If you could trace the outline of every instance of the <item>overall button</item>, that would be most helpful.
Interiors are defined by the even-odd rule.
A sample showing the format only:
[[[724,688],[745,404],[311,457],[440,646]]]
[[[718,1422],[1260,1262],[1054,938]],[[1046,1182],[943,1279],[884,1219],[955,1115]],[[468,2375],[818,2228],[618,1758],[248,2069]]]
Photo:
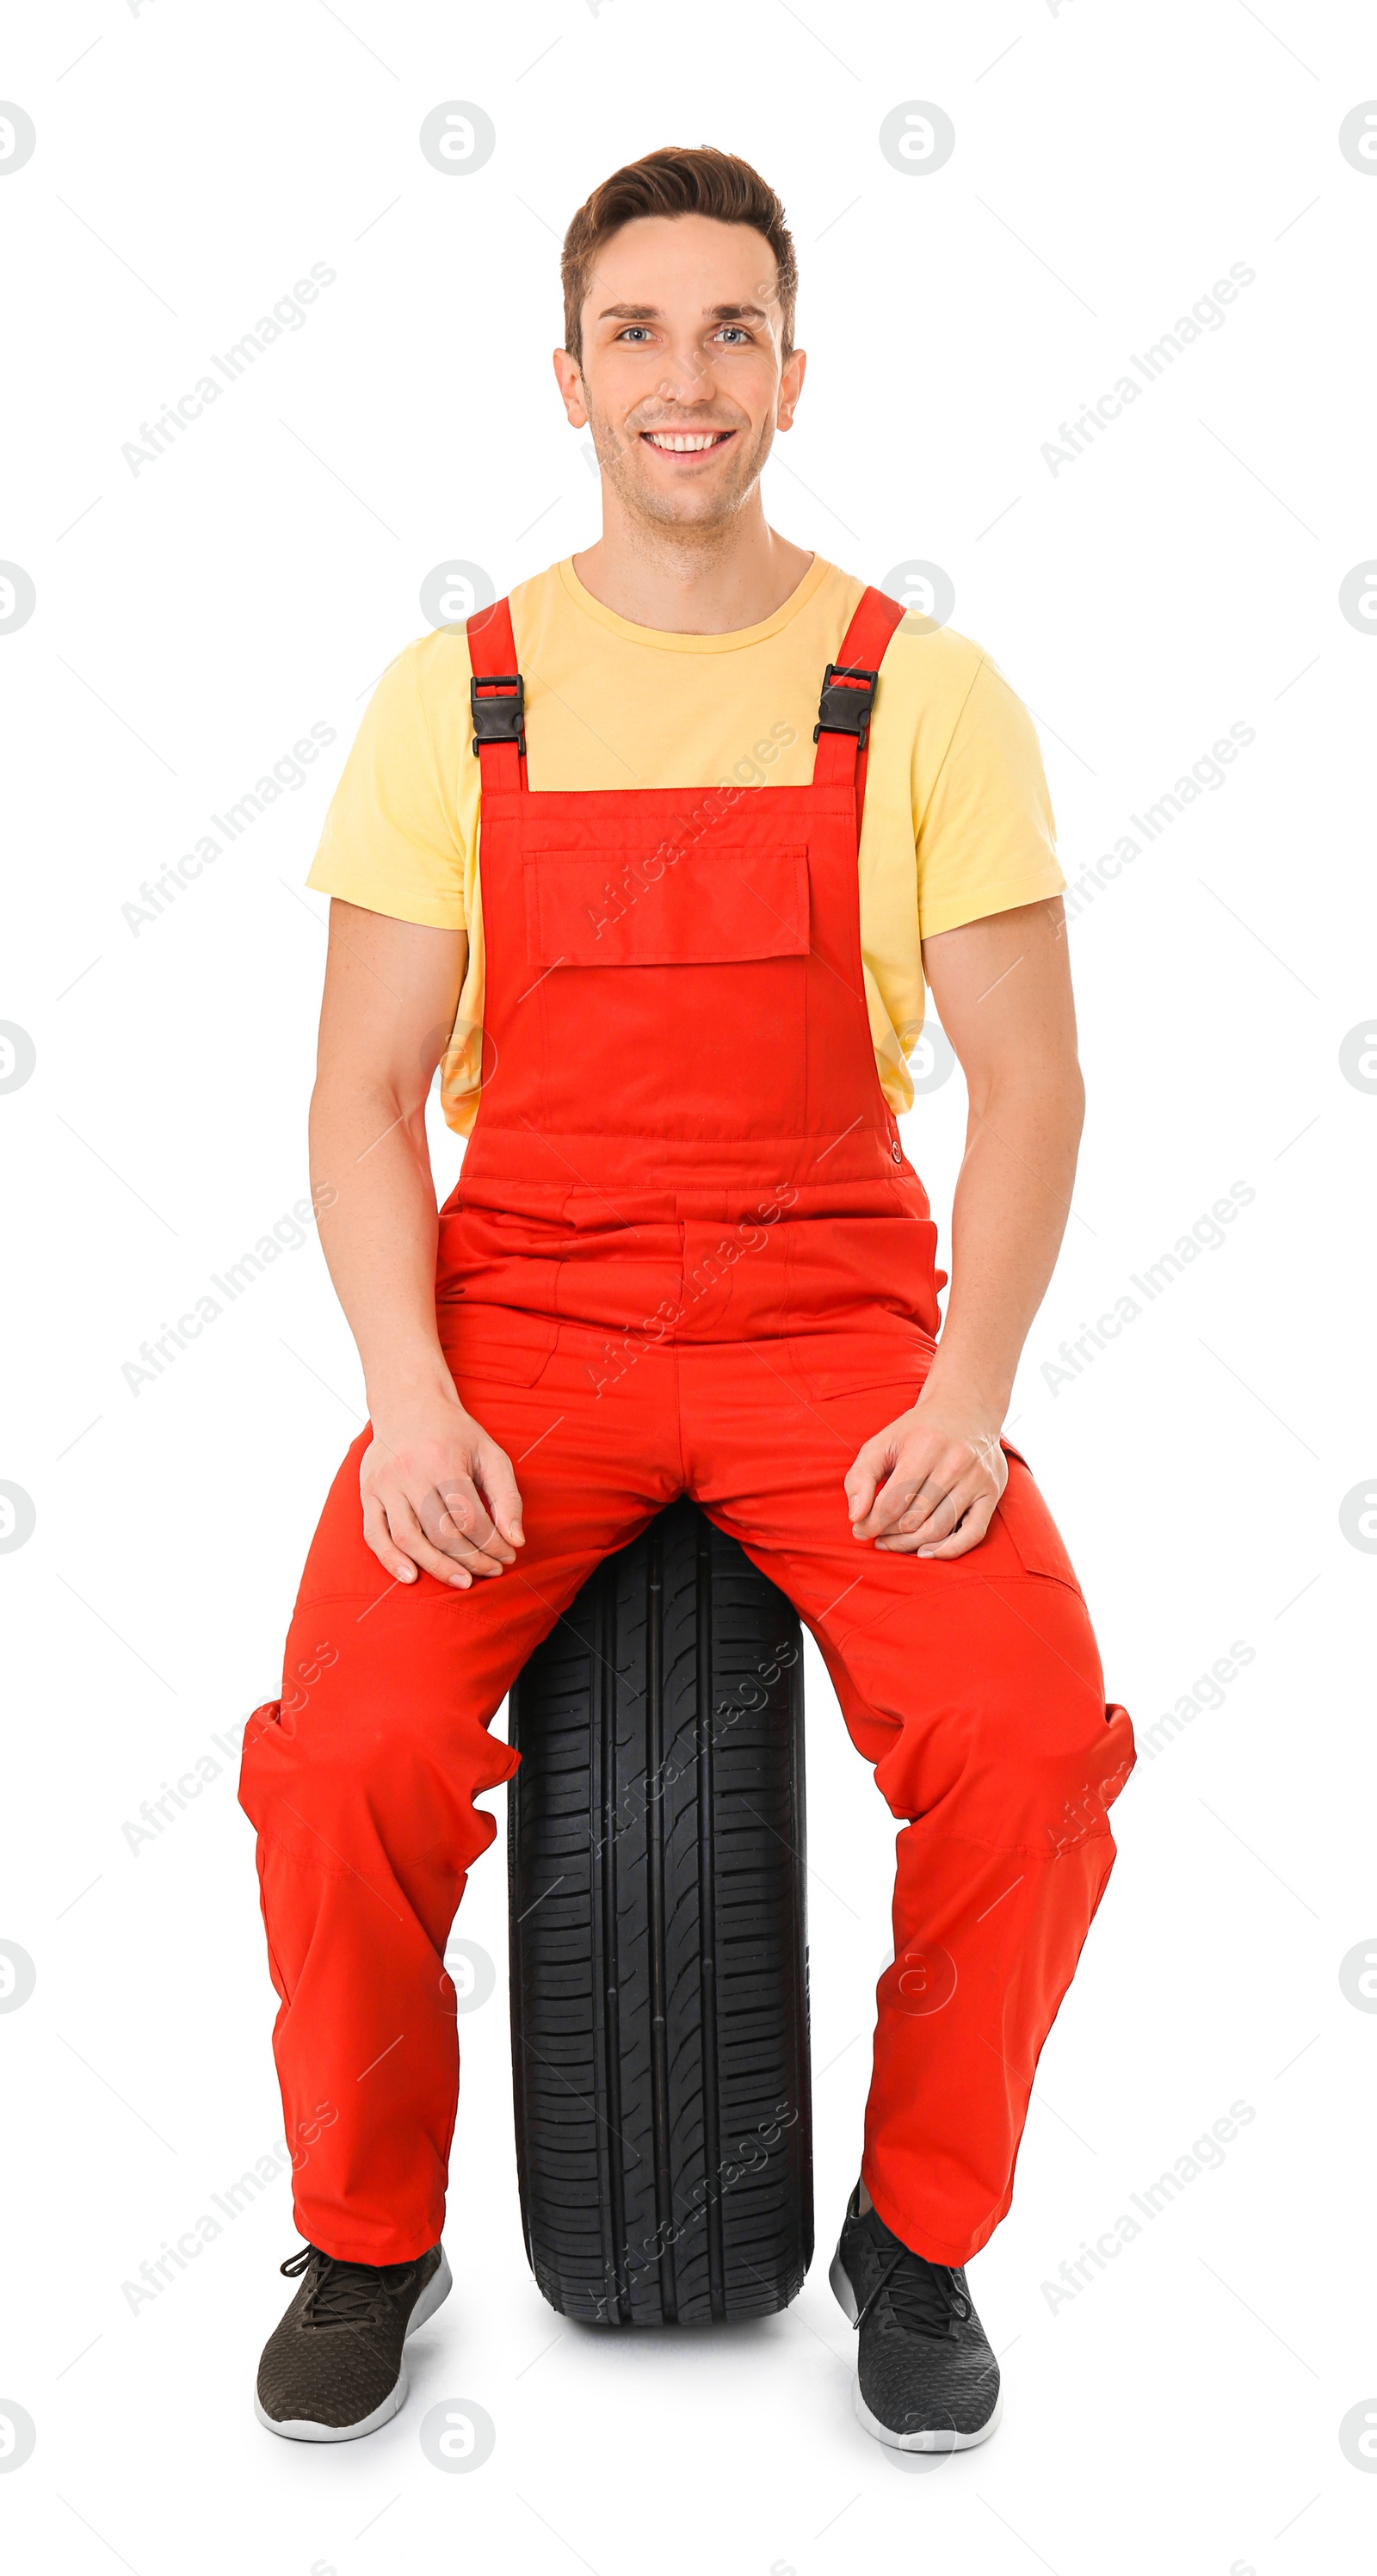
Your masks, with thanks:
[[[897,1140],[892,1143],[891,1150],[892,1160],[896,1165],[900,1163],[902,1159],[901,1146]]]

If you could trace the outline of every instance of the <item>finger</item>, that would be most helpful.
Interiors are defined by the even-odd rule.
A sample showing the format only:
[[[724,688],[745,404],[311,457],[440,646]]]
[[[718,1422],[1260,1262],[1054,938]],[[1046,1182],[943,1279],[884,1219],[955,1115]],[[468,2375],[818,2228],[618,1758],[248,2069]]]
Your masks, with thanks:
[[[984,1480],[969,1470],[964,1476],[955,1477],[943,1487],[944,1479],[935,1474],[890,1525],[884,1535],[889,1538],[917,1536],[922,1542],[937,1542],[951,1535],[973,1502],[985,1492]]]
[[[996,1506],[982,1498],[971,1505],[959,1526],[948,1539],[937,1544],[920,1546],[916,1552],[920,1556],[934,1560],[960,1557],[977,1547],[986,1536]]]
[[[453,1535],[448,1546],[439,1545],[403,1492],[386,1504],[393,1535],[424,1570],[445,1581],[458,1580],[458,1588],[467,1588],[471,1580],[496,1576],[504,1570],[503,1563],[488,1550]],[[436,1522],[445,1517],[434,1497]],[[494,1537],[493,1548],[500,1544]]]
[[[497,1532],[474,1483],[468,1478],[455,1478],[432,1490],[417,1509],[422,1528],[432,1543],[463,1563],[471,1566],[482,1556],[499,1566],[511,1561],[514,1550]]]
[[[363,1497],[363,1522],[365,1539],[386,1572],[396,1581],[409,1584],[415,1580],[417,1566],[396,1544],[392,1537],[381,1504],[375,1497]]]
[[[977,1498],[968,1507],[959,1525],[943,1541],[923,1541],[921,1536],[897,1537],[877,1543],[887,1552],[912,1554],[928,1560],[950,1560],[966,1554],[979,1545],[986,1535],[996,1506],[987,1498]]]
[[[864,1520],[871,1508],[878,1489],[894,1464],[894,1452],[882,1436],[863,1445],[844,1480],[849,1517],[854,1525]]]
[[[920,1460],[896,1464],[893,1471],[879,1488],[869,1512],[858,1530],[857,1535],[877,1538],[893,1529],[906,1513],[918,1506],[924,1514],[935,1509],[955,1478],[942,1473],[938,1466],[926,1466]]]
[[[471,1559],[461,1561],[436,1547],[421,1523],[407,1496],[399,1490],[385,1498],[384,1508],[392,1539],[420,1569],[460,1589],[468,1589],[480,1566]]]
[[[847,1517],[853,1522],[864,1519],[875,1499],[875,1487],[883,1474],[883,1469],[875,1458],[870,1458],[870,1443],[866,1444],[849,1467],[842,1480],[842,1491],[847,1499]]]
[[[478,1448],[475,1463],[475,1478],[497,1529],[514,1546],[524,1545],[522,1500],[511,1462],[499,1445],[485,1436]]]
[[[953,1495],[959,1495],[964,1506],[987,1484],[969,1443],[948,1441],[938,1453],[924,1461],[922,1449],[912,1450],[898,1462],[895,1473],[878,1496],[869,1518],[875,1535],[909,1534],[926,1520],[937,1516]],[[949,1520],[931,1536],[946,1537],[952,1525]]]

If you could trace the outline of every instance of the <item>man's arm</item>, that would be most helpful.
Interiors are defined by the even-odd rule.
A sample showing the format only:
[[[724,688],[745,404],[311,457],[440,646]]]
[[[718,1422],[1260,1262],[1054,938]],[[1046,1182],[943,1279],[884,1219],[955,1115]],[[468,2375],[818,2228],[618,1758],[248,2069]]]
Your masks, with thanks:
[[[398,1581],[413,1582],[418,1567],[463,1589],[476,1577],[498,1575],[523,1542],[520,1498],[510,1461],[463,1408],[439,1343],[435,1312],[437,1212],[425,1127],[425,1104],[434,1071],[451,1033],[467,962],[467,934],[406,923],[332,900],[329,944],[310,1126],[311,1172],[325,1257],[363,1365],[373,1437],[360,1469],[365,1535],[383,1567]]]
[[[951,1292],[939,1346],[916,1406],[864,1445],[844,1483],[855,1536],[889,1550],[959,1557],[983,1538],[1008,1476],[998,1441],[1022,1345],[1050,1280],[1069,1210],[1084,1104],[1062,904],[1059,897],[1011,909],[938,935],[923,944],[924,968],[937,1010],[966,1076],[969,1105],[967,1143],[953,1203]]]

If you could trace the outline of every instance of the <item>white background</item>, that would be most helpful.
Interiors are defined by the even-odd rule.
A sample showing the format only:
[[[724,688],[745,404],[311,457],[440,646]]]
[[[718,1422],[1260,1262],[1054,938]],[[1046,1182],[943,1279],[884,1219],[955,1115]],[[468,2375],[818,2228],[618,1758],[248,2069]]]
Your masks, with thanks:
[[[855,2566],[1279,2576],[1368,2565],[1377,2483],[1340,2448],[1340,2420],[1374,2396],[1370,2016],[1340,1991],[1339,1962],[1375,1934],[1372,1753],[1356,1648],[1375,1573],[1339,1508],[1377,1467],[1370,1407],[1354,1403],[1376,1101],[1340,1071],[1340,1043],[1373,1007],[1369,791],[1358,764],[1376,645],[1339,613],[1338,585],[1373,543],[1369,345],[1377,181],[1341,156],[1339,121],[1377,88],[1367,14],[1282,0],[983,0],[962,9],[540,0],[520,10],[361,0],[54,0],[12,17],[0,85],[37,126],[34,157],[0,181],[8,301],[2,554],[31,575],[38,605],[0,644],[13,914],[0,1014],[32,1035],[37,1070],[0,1101],[7,1160],[9,1393],[0,1475],[34,1498],[36,1532],[0,1564],[12,1645],[2,1934],[37,1963],[33,1998],[0,2021],[9,2106],[0,2392],[34,2419],[37,2448],[0,2486],[14,2567],[357,2576],[417,2566],[818,2576]],[[251,1845],[229,1769],[134,1853],[122,1825],[276,1686],[287,1613],[323,1491],[361,1415],[361,1376],[312,1236],[136,1396],[121,1365],[301,1196],[325,903],[301,888],[327,799],[375,675],[423,622],[420,581],[450,555],[478,562],[501,590],[597,534],[598,489],[554,396],[559,236],[609,169],[666,140],[740,150],[780,188],[799,244],[807,397],[765,480],[773,524],[872,580],[917,557],[951,573],[956,611],[1037,713],[1070,878],[1237,721],[1257,740],[1072,926],[1090,1111],[1074,1212],[1010,1413],[1083,1577],[1114,1696],[1145,1735],[1239,1639],[1254,1660],[1180,1733],[1160,1729],[1115,1813],[1120,1865],[1040,2071],[1012,2213],[971,2277],[1006,2376],[1006,2422],[990,2446],[921,2474],[895,2467],[850,2414],[851,2341],[825,2267],[855,2170],[894,1829],[813,1662],[809,1732],[819,2259],[796,2307],[757,2328],[614,2338],[567,2331],[534,2291],[520,2244],[511,2135],[501,1851],[476,1872],[459,1927],[499,1962],[495,1997],[468,2019],[448,2243],[457,2292],[415,2346],[408,2407],[375,2439],[322,2452],[270,2440],[251,2416],[251,2380],[295,2237],[282,2181],[135,2313],[121,2288],[272,2143],[280,2127]],[[169,452],[133,475],[120,450],[317,261],[337,282]],[[121,911],[316,721],[337,739],[307,775],[136,937]],[[1239,261],[1256,281],[1080,459],[1053,474],[1040,449]],[[1257,1194],[1227,1235],[1055,1392],[1042,1366],[1238,1180]],[[1256,2117],[1114,2263],[1055,2308],[1043,2288],[1237,2100]],[[959,1073],[905,1122],[944,1234],[964,1125]],[[484,169],[444,177],[417,148],[422,116],[448,98],[479,102],[498,132]],[[945,106],[958,140],[942,171],[904,174],[879,152],[881,118],[913,98]],[[447,2478],[417,2443],[428,2406],[472,2398],[498,2428],[482,2471]],[[437,1185],[452,1185],[459,1143],[435,1126]]]

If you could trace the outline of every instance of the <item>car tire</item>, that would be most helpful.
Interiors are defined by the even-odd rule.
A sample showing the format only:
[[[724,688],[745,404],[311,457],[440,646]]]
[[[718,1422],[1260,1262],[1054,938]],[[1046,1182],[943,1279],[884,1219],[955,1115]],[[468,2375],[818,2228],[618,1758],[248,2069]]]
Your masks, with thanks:
[[[806,1927],[802,1632],[791,1604],[686,1497],[595,1573],[525,1667],[511,1693],[511,1735],[523,1758],[509,1791],[510,1984],[517,2156],[525,2246],[542,2295],[569,2317],[610,2326],[753,2318],[781,2310],[801,2288],[813,2247]]]

